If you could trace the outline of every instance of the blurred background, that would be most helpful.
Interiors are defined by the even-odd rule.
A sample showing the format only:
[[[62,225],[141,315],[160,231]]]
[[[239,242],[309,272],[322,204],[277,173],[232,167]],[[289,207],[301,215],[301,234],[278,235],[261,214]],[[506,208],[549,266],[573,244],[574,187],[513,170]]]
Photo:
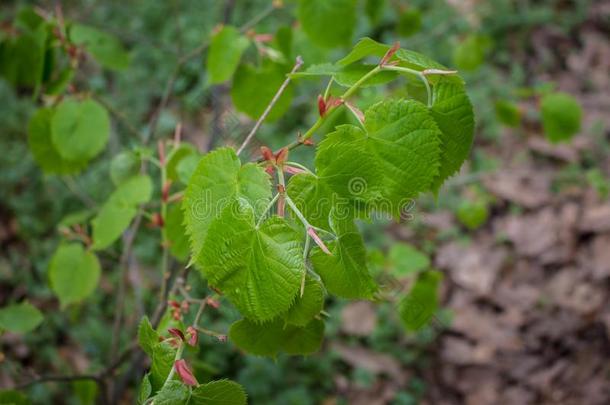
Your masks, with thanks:
[[[122,150],[140,146],[140,133],[169,138],[181,122],[184,138],[194,143],[202,153],[218,145],[239,146],[259,113],[243,103],[230,84],[209,85],[205,51],[189,59],[176,71],[177,61],[202,46],[221,23],[244,27],[256,44],[245,51],[243,59],[262,67],[261,54],[272,64],[262,76],[243,75],[253,93],[274,91],[299,54],[307,65],[338,61],[359,38],[366,36],[421,52],[462,74],[474,106],[477,126],[471,157],[461,172],[448,181],[437,197],[426,195],[414,202],[407,217],[398,223],[382,218],[361,225],[369,252],[369,267],[381,284],[390,279],[403,282],[424,269],[435,268],[443,273],[439,310],[430,324],[414,334],[404,330],[392,302],[329,302],[325,344],[320,352],[307,358],[280,356],[275,360],[240,354],[231,344],[204,338],[194,368],[199,378],[230,377],[245,386],[251,404],[397,404],[610,404],[610,80],[610,2],[602,0],[361,0],[352,2],[355,26],[336,44],[325,43],[324,32],[306,33],[296,18],[296,2],[180,0],[154,2],[105,0],[42,2],[3,0],[0,6],[0,41],[9,42],[18,13],[27,5],[40,14],[53,15],[60,6],[65,19],[101,29],[117,38],[130,56],[128,66],[117,71],[104,70],[95,60],[86,60],[71,82],[69,91],[89,91],[108,108],[113,118],[109,147],[77,176],[44,175],[28,149],[27,122],[41,99],[13,82],[5,71],[0,78],[0,306],[26,298],[44,313],[44,321],[32,334],[3,333],[0,337],[0,389],[17,388],[38,375],[88,373],[103,369],[113,349],[109,336],[115,311],[120,248],[112,249],[101,257],[103,271],[98,290],[84,304],[61,311],[47,284],[48,261],[58,244],[62,218],[108,196],[113,187],[110,171],[112,159]],[[157,230],[145,228],[134,247],[135,267],[128,274],[125,321],[117,336],[119,347],[129,346],[141,316],[153,309],[160,278]],[[251,147],[252,158],[262,144],[278,149],[317,119],[316,96],[324,91],[326,80],[294,80],[271,121],[263,125]],[[31,403],[95,404],[98,389],[94,381],[29,385],[25,390]],[[385,97],[407,94],[400,83],[362,89],[356,99],[361,109]],[[228,304],[202,320],[209,328],[223,332],[238,315]],[[123,387],[120,403],[133,403],[139,374]],[[300,147],[291,158],[311,167],[313,151]],[[166,108],[158,112],[169,77],[176,77]],[[324,130],[350,119],[347,114],[337,114]],[[0,67],[10,57],[0,51]],[[185,260],[178,251],[173,265]],[[191,276],[195,291],[202,282]]]

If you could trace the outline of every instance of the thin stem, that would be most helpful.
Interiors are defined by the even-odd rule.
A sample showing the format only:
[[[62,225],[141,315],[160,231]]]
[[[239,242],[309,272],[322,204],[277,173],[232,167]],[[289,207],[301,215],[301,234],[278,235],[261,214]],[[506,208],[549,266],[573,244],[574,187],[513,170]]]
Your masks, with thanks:
[[[428,81],[426,76],[419,71],[405,67],[400,66],[384,65],[383,68],[384,70],[388,70],[400,72],[405,73],[412,74],[418,77],[424,84],[426,88],[427,96],[427,101],[428,107],[432,107],[432,92]]]
[[[180,344],[176,352],[175,358],[174,359],[174,363],[161,389],[162,390],[165,385],[170,381],[172,380],[174,376],[176,371],[175,366],[175,362],[181,359],[184,349],[184,342],[180,342]]]
[[[303,60],[301,56],[297,56],[295,63],[290,73],[286,77],[286,78],[279,88],[274,96],[245,139],[242,144],[238,149],[236,153],[238,155],[240,154],[253,138],[265,119],[266,119],[271,110],[277,102],[288,85],[291,79],[291,74],[295,73],[303,64]]]
[[[280,195],[280,193],[276,193],[275,195],[266,207],[262,214],[257,222],[256,227],[259,227],[262,222],[268,213],[277,201]]]
[[[311,239],[308,233],[306,233],[306,237],[303,254],[303,258],[304,262],[306,261],[308,256],[310,247]],[[307,273],[307,271],[306,270],[303,274],[301,281],[300,292],[300,296],[302,297],[304,293],[305,281]]]
[[[306,219],[300,210],[299,210],[295,204],[289,196],[285,196],[286,202],[288,205],[290,207],[297,217],[302,223],[306,229],[313,228],[310,224]]]
[[[376,66],[376,67],[363,76],[353,85],[341,96],[342,99],[346,99],[350,97],[355,91],[359,89],[361,85],[365,83],[367,80],[381,71],[381,67],[380,66]]]

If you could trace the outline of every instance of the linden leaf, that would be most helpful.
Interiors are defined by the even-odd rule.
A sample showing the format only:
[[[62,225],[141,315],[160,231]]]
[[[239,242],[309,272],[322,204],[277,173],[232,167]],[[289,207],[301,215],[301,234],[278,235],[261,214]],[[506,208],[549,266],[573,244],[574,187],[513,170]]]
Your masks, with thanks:
[[[320,282],[308,275],[305,280],[303,295],[297,294],[297,298],[294,304],[287,313],[286,322],[298,326],[304,326],[311,321],[314,317],[320,313],[323,308],[324,302],[324,289]]]
[[[234,74],[243,53],[249,45],[249,39],[240,34],[239,30],[231,26],[224,26],[221,30],[215,33],[212,38],[209,49],[207,59],[207,72],[209,84],[217,84],[229,80]]]
[[[242,200],[228,205],[220,216],[210,224],[207,236],[200,254],[197,259],[211,285],[221,290],[245,317],[259,321],[269,320],[286,311],[290,308],[300,287],[300,281],[305,269],[302,253],[302,236],[283,219],[274,216],[257,227],[253,209],[246,201]]]
[[[26,301],[18,304],[9,305],[0,309],[0,331],[10,331],[16,333],[26,333],[35,329],[44,320],[42,313],[33,305]]]
[[[189,404],[196,405],[246,405],[247,401],[247,396],[243,387],[239,384],[230,380],[224,379],[213,381],[200,385],[192,391]]]

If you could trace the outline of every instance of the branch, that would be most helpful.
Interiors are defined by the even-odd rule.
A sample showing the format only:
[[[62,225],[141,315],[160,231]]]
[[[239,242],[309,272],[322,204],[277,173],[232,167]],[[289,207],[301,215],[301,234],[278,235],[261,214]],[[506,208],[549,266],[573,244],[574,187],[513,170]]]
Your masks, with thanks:
[[[277,102],[282,94],[289,83],[291,79],[291,74],[295,73],[303,64],[303,60],[301,56],[297,56],[295,63],[290,73],[286,78],[256,123],[242,144],[237,151],[238,156],[249,143],[255,135],[262,123],[267,117],[273,107]]]

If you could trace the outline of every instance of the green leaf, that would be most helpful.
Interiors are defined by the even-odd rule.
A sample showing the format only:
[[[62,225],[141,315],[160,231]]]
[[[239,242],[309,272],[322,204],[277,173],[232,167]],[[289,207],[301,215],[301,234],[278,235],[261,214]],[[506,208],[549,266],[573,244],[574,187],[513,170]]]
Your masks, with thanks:
[[[271,197],[270,179],[268,174],[262,169],[254,164],[246,164],[242,166],[234,150],[230,148],[220,148],[209,153],[202,158],[191,178],[185,193],[183,205],[186,228],[191,244],[191,251],[193,258],[197,258],[201,249],[211,222],[220,215],[224,207],[239,198],[243,198],[251,204],[257,214],[262,213]]]
[[[362,238],[352,220],[341,220],[333,219],[331,226],[338,239],[327,244],[332,255],[325,254],[317,247],[313,249],[310,257],[315,272],[320,275],[327,290],[331,293],[344,298],[371,298],[376,291],[377,287],[366,266],[366,252]]]
[[[313,320],[303,327],[299,327],[294,325],[287,325],[280,319],[267,323],[260,324],[246,319],[242,319],[232,324],[229,333],[229,338],[239,348],[253,355],[275,357],[281,350],[292,355],[306,355],[311,354],[319,350],[323,339],[324,331],[324,322],[316,319]]]
[[[192,391],[189,405],[245,405],[247,402],[247,397],[245,391],[241,385],[235,382],[224,379],[222,380],[212,381],[208,383],[200,385]]]
[[[286,317],[286,322],[293,325],[300,326],[304,326],[309,323],[312,319],[322,311],[324,303],[324,289],[320,282],[308,275],[305,280],[303,295],[298,294],[295,303],[289,310]]]
[[[351,41],[356,23],[356,0],[299,0],[297,15],[303,29],[312,42],[317,45],[330,48],[348,45]]]
[[[453,59],[453,63],[459,70],[466,71],[474,71],[480,67],[485,61],[485,54],[490,45],[490,41],[488,37],[476,34],[470,34],[454,48]]]
[[[207,59],[207,75],[209,84],[217,84],[229,80],[234,74],[243,53],[249,45],[249,39],[240,34],[239,30],[231,26],[224,26],[221,30],[215,33],[212,38],[208,52]]]
[[[23,302],[19,304],[14,304],[1,308],[0,309],[0,331],[4,330],[16,333],[26,333],[35,329],[43,320],[43,315],[37,308],[28,302]]]
[[[365,112],[365,131],[352,126],[339,126],[335,132],[328,135],[319,145],[316,157],[316,165],[320,179],[324,181],[341,197],[353,200],[359,200],[381,212],[389,212],[398,217],[412,197],[429,190],[438,174],[440,151],[439,141],[441,134],[427,108],[422,104],[413,100],[387,100],[374,105]]]
[[[179,181],[185,185],[189,184],[191,177],[195,171],[201,158],[202,157],[198,154],[191,154],[187,156],[180,160],[176,167],[176,176]]]
[[[0,404],[7,405],[30,405],[31,403],[25,394],[15,390],[0,390]]]
[[[51,137],[53,144],[63,159],[74,161],[87,161],[99,154],[104,148],[108,140],[110,124],[107,112],[101,105],[92,100],[78,101],[71,99],[62,102],[56,109],[51,121]]]
[[[129,55],[119,40],[114,36],[107,33],[91,27],[79,24],[75,24],[70,27],[69,34],[70,39],[74,44],[83,46],[93,57],[96,61],[106,68],[116,70],[121,70],[125,69],[129,66],[130,60]]]
[[[567,93],[557,92],[545,95],[540,102],[542,121],[544,132],[549,141],[556,143],[569,140],[581,130],[582,108],[576,99]]]
[[[46,24],[41,24],[34,28],[24,31],[19,36],[10,38],[0,43],[0,76],[4,76],[10,83],[17,87],[25,87],[37,89],[40,85],[43,77],[45,56],[48,33]]]
[[[138,405],[143,405],[150,396],[151,396],[152,392],[152,386],[150,382],[150,374],[148,373],[146,374],[145,374],[142,380],[139,388],[137,401]]]
[[[70,161],[63,159],[52,143],[51,134],[51,122],[53,115],[53,109],[49,108],[41,108],[34,114],[30,120],[28,130],[28,139],[29,147],[37,163],[45,173],[52,174],[66,174],[77,173],[86,166],[86,162],[78,161]]]
[[[431,320],[438,307],[438,300],[437,291],[442,277],[442,273],[435,271],[428,271],[420,275],[408,295],[404,297],[400,304],[399,310],[401,319],[406,329],[410,331],[414,331],[418,330]]]
[[[433,188],[436,192],[446,179],[457,172],[468,156],[474,139],[474,129],[475,125],[473,109],[463,84],[448,81],[443,78],[433,87],[433,103],[430,111],[441,132],[441,155],[439,172],[433,184]]]
[[[427,269],[430,265],[430,261],[427,255],[422,253],[411,245],[404,243],[396,243],[391,248],[389,252],[389,261],[395,273],[402,276],[420,272]]]
[[[97,287],[100,275],[100,264],[95,254],[89,251],[85,251],[82,245],[78,243],[67,243],[59,246],[50,262],[49,269],[49,279],[51,288],[60,301],[61,307],[64,308],[68,305],[74,303],[79,302],[91,295]]]
[[[306,173],[301,173],[291,177],[288,183],[287,190],[288,195],[311,225],[330,231],[329,216],[332,208],[340,202],[337,196],[332,191],[329,186],[314,175]]]
[[[497,119],[503,124],[509,127],[514,128],[519,126],[521,121],[521,113],[517,105],[507,100],[498,100],[495,104],[495,111]]]
[[[198,260],[209,283],[223,292],[245,317],[259,321],[269,320],[288,310],[292,304],[300,287],[300,281],[305,269],[302,253],[302,236],[279,217],[273,217],[256,227],[254,211],[246,201],[239,200],[226,207],[220,217],[212,222]]]
[[[110,175],[115,186],[118,186],[130,178],[138,174],[141,163],[139,157],[134,153],[130,151],[123,151],[113,158],[110,165]]]
[[[154,398],[154,405],[186,405],[189,398],[190,391],[188,387],[181,382],[176,380],[172,380],[167,382],[157,394]]]
[[[152,358],[154,346],[159,342],[159,336],[152,326],[148,318],[149,317],[144,316],[140,322],[138,329],[138,344],[147,355]]]
[[[158,343],[153,346],[152,351],[150,375],[150,380],[152,388],[152,392],[157,392],[162,387],[174,364],[175,359],[176,349],[167,342],[163,341]]]
[[[197,149],[193,145],[186,143],[187,144],[182,144],[172,151],[168,157],[167,164],[166,163],[167,178],[172,181],[176,181],[179,180],[177,169],[180,163],[186,158],[193,155],[198,156]]]
[[[262,114],[284,81],[287,72],[284,66],[271,63],[267,63],[262,68],[258,69],[251,65],[245,64],[240,65],[234,77],[231,90],[231,96],[236,109],[246,114],[253,119],[258,119]],[[268,122],[273,122],[282,116],[290,106],[293,96],[293,87],[288,85],[270,112],[266,120]]]
[[[169,247],[171,254],[180,261],[184,261],[188,258],[189,252],[189,242],[184,223],[184,214],[181,206],[177,204],[173,204],[168,209],[164,224],[168,240],[170,244]]]
[[[396,32],[403,37],[409,37],[415,34],[421,30],[422,25],[422,21],[421,12],[417,9],[411,8],[406,10],[399,16],[396,28]]]
[[[456,214],[458,221],[470,230],[474,230],[482,226],[488,220],[489,212],[487,202],[480,198],[479,200],[475,201],[464,200],[457,209]]]
[[[92,220],[93,228],[93,248],[97,250],[105,249],[117,240],[127,228],[137,213],[137,205],[149,202],[152,192],[152,183],[149,176],[144,175],[137,175],[124,182],[115,190],[104,204],[96,217]]]

